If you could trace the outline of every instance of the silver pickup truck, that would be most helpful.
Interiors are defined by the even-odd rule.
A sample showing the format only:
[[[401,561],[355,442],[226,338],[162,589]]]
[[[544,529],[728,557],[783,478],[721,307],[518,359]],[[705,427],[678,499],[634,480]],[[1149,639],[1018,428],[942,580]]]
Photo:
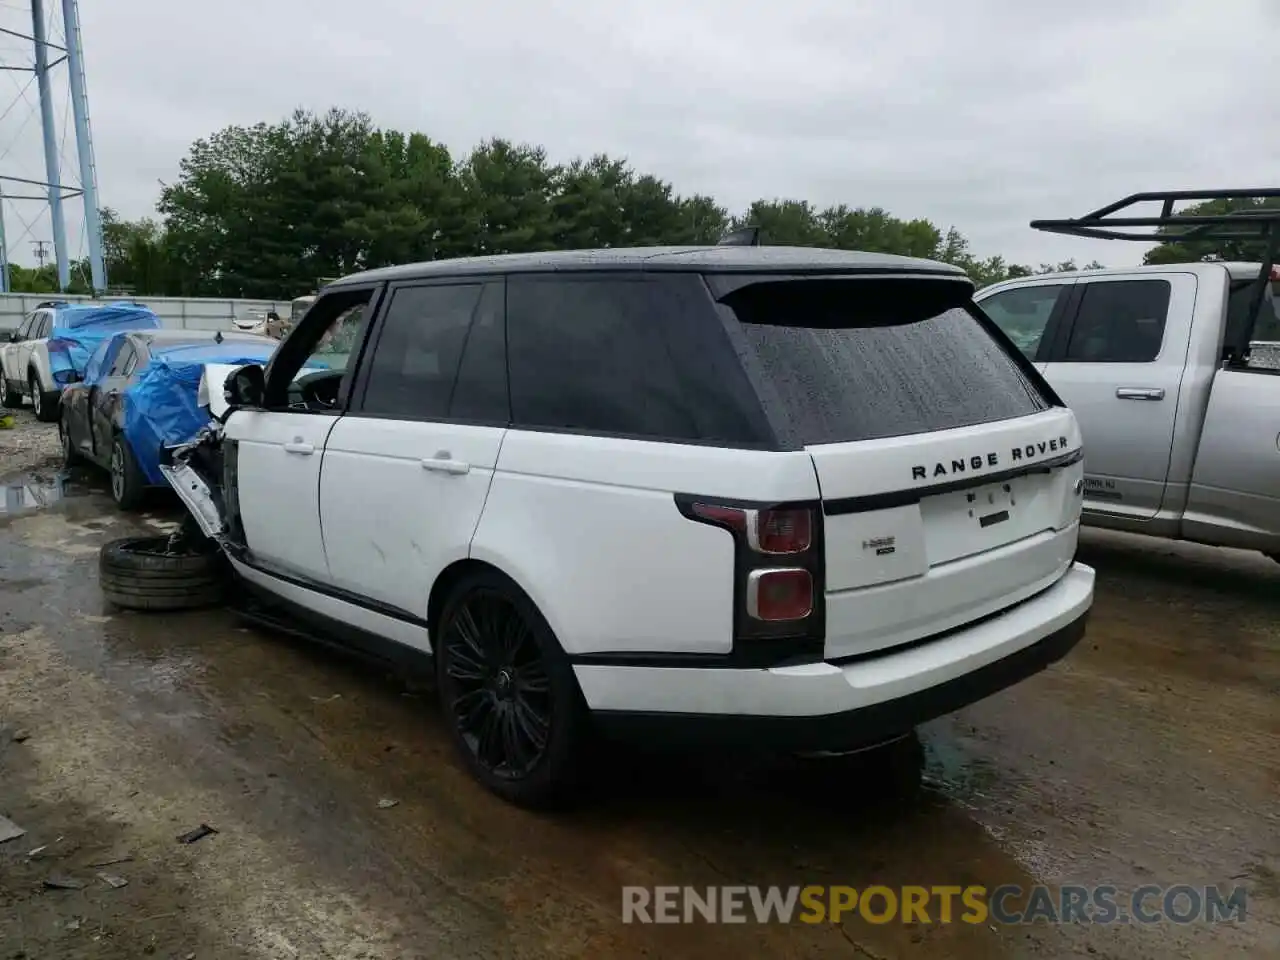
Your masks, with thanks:
[[[1041,275],[1003,282],[981,290],[974,298],[1038,368],[1078,418],[1085,447],[1085,524],[1207,544],[1259,550],[1280,562],[1280,272],[1270,263],[1280,234],[1280,208],[1258,216],[1195,217],[1173,214],[1173,201],[1231,196],[1280,196],[1280,191],[1220,191],[1211,193],[1140,194],[1074,221],[1034,221],[1032,227],[1083,236],[1167,240],[1179,229],[1196,230],[1195,238],[1272,236],[1271,254],[1264,263],[1201,262]],[[1114,216],[1135,203],[1156,201],[1164,205],[1160,217]],[[1140,227],[1156,228],[1161,232],[1133,233]]]

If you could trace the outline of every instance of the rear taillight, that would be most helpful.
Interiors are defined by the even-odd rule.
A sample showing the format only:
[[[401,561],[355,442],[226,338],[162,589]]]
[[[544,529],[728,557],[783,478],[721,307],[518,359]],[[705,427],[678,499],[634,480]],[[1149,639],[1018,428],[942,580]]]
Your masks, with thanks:
[[[734,595],[734,657],[745,662],[767,664],[799,656],[821,657],[824,632],[824,612],[822,600],[823,567],[821,510],[819,504],[744,504],[677,495],[677,506],[687,518],[723,528],[731,534],[735,543]]]
[[[746,600],[748,614],[757,620],[774,622],[805,619],[813,612],[813,579],[809,570],[798,568],[768,568],[752,570],[748,577],[748,588]]]
[[[777,509],[760,511],[755,514],[755,523],[747,528],[749,537],[754,531],[754,541],[751,545],[760,552],[773,555],[787,555],[801,553],[809,549],[812,542],[812,512],[807,509]]]

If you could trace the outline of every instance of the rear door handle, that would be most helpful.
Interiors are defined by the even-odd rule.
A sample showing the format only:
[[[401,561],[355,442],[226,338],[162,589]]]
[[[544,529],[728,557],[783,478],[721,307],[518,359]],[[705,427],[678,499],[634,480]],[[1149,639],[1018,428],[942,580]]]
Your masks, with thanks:
[[[446,451],[441,451],[434,457],[421,460],[421,464],[424,469],[434,472],[456,475],[464,475],[469,473],[470,467],[469,463],[452,459],[450,453]]]
[[[1121,387],[1116,389],[1116,397],[1120,399],[1133,400],[1160,401],[1164,399],[1165,393],[1164,388],[1141,388]]]
[[[284,450],[288,453],[304,456],[311,456],[314,452],[314,445],[298,438],[293,441],[283,444]]]

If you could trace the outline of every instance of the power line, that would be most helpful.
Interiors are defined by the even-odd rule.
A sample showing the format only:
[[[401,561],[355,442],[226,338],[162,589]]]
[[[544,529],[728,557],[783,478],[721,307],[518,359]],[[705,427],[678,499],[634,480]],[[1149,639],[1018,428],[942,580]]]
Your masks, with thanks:
[[[32,240],[32,245],[35,249],[35,254],[38,260],[41,270],[45,265],[47,254],[48,241],[42,240]]]

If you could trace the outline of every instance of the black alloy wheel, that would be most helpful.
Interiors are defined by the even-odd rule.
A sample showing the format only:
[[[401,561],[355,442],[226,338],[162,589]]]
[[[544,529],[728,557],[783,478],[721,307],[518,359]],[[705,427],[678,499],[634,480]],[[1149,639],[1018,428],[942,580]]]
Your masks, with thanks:
[[[491,790],[514,803],[542,807],[562,798],[573,780],[583,722],[581,698],[573,672],[548,626],[529,601],[496,575],[482,574],[464,581],[454,592],[441,617],[437,648],[437,667],[441,702],[452,738],[472,773]]]

